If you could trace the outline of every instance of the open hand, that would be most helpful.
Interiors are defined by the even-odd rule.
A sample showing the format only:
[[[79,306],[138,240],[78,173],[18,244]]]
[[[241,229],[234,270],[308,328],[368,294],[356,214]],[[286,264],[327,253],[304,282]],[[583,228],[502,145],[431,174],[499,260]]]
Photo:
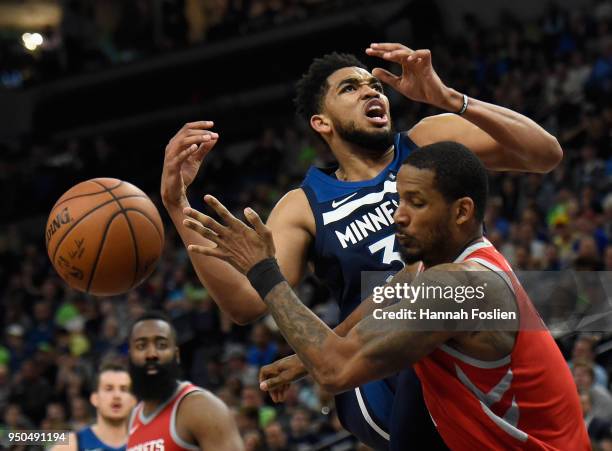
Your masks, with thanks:
[[[413,101],[426,103],[448,111],[458,111],[461,106],[455,108],[457,102],[456,93],[443,83],[432,66],[431,51],[426,49],[413,50],[401,44],[395,43],[373,43],[366,50],[367,54],[401,65],[402,71],[401,75],[395,75],[385,69],[375,68],[372,73],[376,77]]]
[[[165,149],[161,186],[161,196],[165,207],[182,206],[186,205],[186,190],[195,178],[205,156],[211,151],[218,139],[218,134],[209,130],[214,125],[213,121],[199,121],[185,124],[168,143]]]
[[[186,208],[182,211],[187,216],[183,224],[216,244],[216,247],[193,245],[188,246],[188,251],[219,258],[229,263],[245,275],[255,264],[267,258],[274,257],[275,249],[271,232],[268,227],[264,225],[258,214],[250,208],[245,208],[244,213],[247,221],[253,227],[250,227],[232,215],[229,211],[221,202],[211,195],[205,195],[204,200],[218,215],[224,224],[219,223],[215,219],[192,208]]]

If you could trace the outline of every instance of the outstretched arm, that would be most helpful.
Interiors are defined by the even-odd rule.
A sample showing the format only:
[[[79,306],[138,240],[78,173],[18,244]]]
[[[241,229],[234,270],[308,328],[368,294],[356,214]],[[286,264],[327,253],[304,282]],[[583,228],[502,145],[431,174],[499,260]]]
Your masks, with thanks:
[[[164,205],[185,246],[207,247],[215,245],[201,235],[186,227],[183,223],[185,209],[191,209],[187,197],[187,191],[197,175],[205,157],[214,147],[219,138],[218,134],[210,130],[213,125],[213,121],[200,121],[185,124],[168,143],[166,147],[161,184],[161,194]],[[224,261],[208,257],[196,252],[190,252],[189,257],[201,283],[208,289],[212,297],[222,310],[236,323],[245,324],[253,321],[266,312],[266,307],[245,277]],[[282,251],[278,257],[284,274],[292,285],[299,283],[303,273],[310,236],[306,224],[309,210],[307,201],[301,189],[289,193],[277,204],[269,218],[269,224]]]
[[[462,116],[454,114],[444,114],[428,117],[419,122],[408,134],[418,146],[422,146],[441,141],[454,141],[462,143],[477,154],[488,169],[524,171],[545,173],[553,169],[561,161],[563,154],[557,139],[532,120],[519,113],[503,107],[478,100],[470,97],[467,108]],[[430,50],[414,50],[397,43],[372,44],[366,51],[367,54],[401,65],[402,73],[399,77],[381,68],[374,69],[373,74],[381,80],[411,100],[425,103],[455,114],[462,109],[464,101],[463,95],[443,83],[433,68]]]

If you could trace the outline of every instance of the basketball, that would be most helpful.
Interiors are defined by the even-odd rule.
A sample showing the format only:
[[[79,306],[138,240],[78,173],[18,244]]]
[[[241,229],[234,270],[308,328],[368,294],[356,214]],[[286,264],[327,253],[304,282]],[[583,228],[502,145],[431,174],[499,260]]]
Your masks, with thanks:
[[[161,255],[164,242],[163,225],[157,208],[144,192],[132,184],[114,178],[96,178],[77,184],[62,195],[53,207],[46,223],[45,241],[48,255],[56,271],[68,285],[77,290],[99,296],[108,296],[124,293],[137,286],[152,273]]]

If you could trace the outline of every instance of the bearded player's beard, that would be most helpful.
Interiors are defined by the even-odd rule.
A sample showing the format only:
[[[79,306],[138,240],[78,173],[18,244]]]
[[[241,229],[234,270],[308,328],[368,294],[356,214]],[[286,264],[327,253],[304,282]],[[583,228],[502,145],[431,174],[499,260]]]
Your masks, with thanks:
[[[334,120],[334,127],[341,138],[357,146],[367,152],[368,156],[375,157],[381,155],[391,147],[394,143],[394,133],[391,128],[387,130],[367,131],[357,129],[354,122],[352,121],[345,125],[339,121]]]
[[[170,398],[175,392],[180,374],[180,368],[176,358],[165,364],[157,362],[148,362],[141,366],[129,361],[129,372],[132,382],[132,392],[139,400],[152,401],[164,401]],[[158,371],[154,374],[147,374],[147,370],[154,368]]]

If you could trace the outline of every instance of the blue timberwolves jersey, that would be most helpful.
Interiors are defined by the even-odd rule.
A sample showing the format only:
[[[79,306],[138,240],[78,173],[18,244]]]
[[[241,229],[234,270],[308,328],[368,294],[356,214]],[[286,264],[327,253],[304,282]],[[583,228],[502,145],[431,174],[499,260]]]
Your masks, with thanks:
[[[126,451],[126,446],[117,447],[113,447],[109,446],[100,440],[96,434],[93,431],[91,426],[89,426],[80,430],[76,432],[78,448],[78,451]]]
[[[316,275],[325,283],[339,303],[342,321],[361,303],[361,271],[384,271],[390,275],[398,272],[404,266],[397,248],[393,215],[398,205],[399,199],[396,187],[396,175],[406,157],[417,147],[405,133],[397,133],[395,137],[395,153],[393,161],[377,176],[371,180],[355,182],[341,181],[319,169],[313,167],[309,169],[302,186],[314,215],[316,223],[316,230],[314,260]]]

